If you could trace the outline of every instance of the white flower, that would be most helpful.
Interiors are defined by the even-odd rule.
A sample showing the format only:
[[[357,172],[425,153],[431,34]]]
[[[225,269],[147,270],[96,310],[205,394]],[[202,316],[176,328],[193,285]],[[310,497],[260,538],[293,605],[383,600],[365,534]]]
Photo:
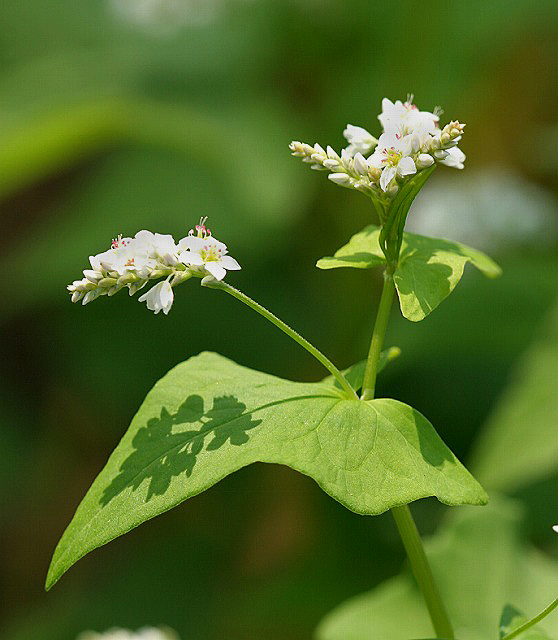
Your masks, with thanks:
[[[241,270],[239,263],[233,258],[227,254],[227,248],[225,244],[212,237],[210,230],[205,227],[205,218],[196,227],[196,236],[193,229],[188,236],[179,241],[179,260],[187,266],[192,267],[192,271],[198,271],[219,281],[225,277],[227,270]]]
[[[92,269],[83,274],[88,278],[98,273],[115,271],[120,276],[130,272],[144,273],[155,266],[154,262],[145,250],[138,250],[138,244],[136,238],[123,238],[119,236],[112,243],[111,249],[96,255],[89,258]]]
[[[409,96],[407,101],[403,104],[399,99],[394,103],[386,97],[382,101],[382,112],[378,117],[385,131],[396,132],[407,134],[416,131],[421,131],[429,133],[435,133],[439,119],[438,114],[425,111],[421,111],[412,103],[413,97]]]
[[[409,156],[413,153],[413,135],[408,135],[404,136],[394,133],[384,133],[380,138],[374,154],[368,160],[369,165],[382,170],[380,181],[380,185],[383,191],[387,191],[390,185],[396,176],[404,176],[414,174],[417,170],[413,158]]]
[[[356,153],[360,153],[366,155],[377,145],[378,140],[364,128],[348,124],[346,128],[343,132],[343,136],[348,140],[349,146],[345,150],[353,157]]]
[[[177,256],[178,248],[172,235],[155,233],[146,230],[142,230],[135,234],[134,242],[136,254],[144,254],[149,258],[154,260],[164,266],[174,266],[178,263]]]
[[[173,288],[194,276],[202,278],[202,285],[207,279],[222,280],[228,270],[240,269],[238,262],[228,255],[226,245],[212,237],[210,231],[205,226],[205,217],[196,228],[196,237],[193,230],[177,245],[171,235],[159,234],[144,230],[138,232],[133,239],[120,236],[113,241],[110,249],[94,256],[90,256],[91,269],[83,270],[83,279],[74,281],[66,287],[71,295],[72,302],[82,301],[84,305],[103,295],[111,296],[127,286],[131,297],[150,282],[160,278],[165,278],[140,297],[140,301],[145,301],[148,308],[157,314],[162,310],[166,315],[170,310],[174,300]]]
[[[138,299],[141,302],[146,301],[147,308],[157,314],[162,310],[166,316],[168,314],[172,306],[174,298],[173,290],[167,279],[155,285]]]
[[[460,169],[464,169],[464,162],[467,156],[457,147],[452,147],[444,151],[444,157],[439,159],[439,163],[455,168]]]

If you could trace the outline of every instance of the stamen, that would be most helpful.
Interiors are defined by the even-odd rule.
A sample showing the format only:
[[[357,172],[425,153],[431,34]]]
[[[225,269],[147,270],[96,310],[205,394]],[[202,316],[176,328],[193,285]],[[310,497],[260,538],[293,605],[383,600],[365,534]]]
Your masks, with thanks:
[[[125,243],[122,242],[122,234],[119,234],[116,239],[113,239],[111,244],[111,248],[114,249],[118,248],[120,246],[124,246]]]

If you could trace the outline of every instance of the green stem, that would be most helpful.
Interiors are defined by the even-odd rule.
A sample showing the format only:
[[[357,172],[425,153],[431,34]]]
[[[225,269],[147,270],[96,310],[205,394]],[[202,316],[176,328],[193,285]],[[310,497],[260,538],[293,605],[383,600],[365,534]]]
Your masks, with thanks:
[[[437,588],[417,529],[413,519],[408,505],[391,508],[392,513],[419,587],[423,595],[437,637],[454,640],[453,630],[442,600]],[[376,379],[380,354],[386,331],[395,289],[392,271],[388,269],[384,275],[384,283],[371,341],[365,372],[361,399],[366,401],[374,398]]]
[[[219,289],[233,296],[261,315],[281,330],[306,350],[320,362],[334,377],[345,391],[353,398],[358,398],[354,390],[341,373],[330,360],[315,347],[293,329],[261,305],[237,289],[221,281],[208,283],[209,288]]]
[[[527,630],[535,625],[539,622],[554,610],[558,605],[558,598],[547,607],[539,614],[532,619],[505,636],[502,640],[511,640],[515,638]]]
[[[361,398],[364,400],[370,400],[374,398],[376,380],[378,368],[378,363],[390,313],[395,287],[392,274],[386,270],[384,277],[384,284],[377,314],[370,346],[367,363],[365,371]]]
[[[391,511],[409,559],[412,570],[425,600],[435,632],[438,637],[450,640],[454,639],[454,632],[435,582],[417,529],[408,505],[393,507]]]

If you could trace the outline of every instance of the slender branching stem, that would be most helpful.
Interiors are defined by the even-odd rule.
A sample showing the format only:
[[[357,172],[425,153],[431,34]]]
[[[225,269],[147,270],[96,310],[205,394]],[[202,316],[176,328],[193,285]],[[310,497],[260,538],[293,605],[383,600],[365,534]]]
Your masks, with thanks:
[[[333,376],[339,383],[344,391],[353,398],[359,398],[354,390],[341,373],[329,359],[308,341],[267,309],[237,289],[221,281],[217,281],[206,284],[211,288],[218,289],[224,291],[249,307],[261,315],[281,330],[306,350],[320,362]]]
[[[538,623],[555,609],[558,607],[558,598],[555,600],[539,614],[529,621],[525,623],[505,636],[502,640],[511,640],[515,638],[529,629]]]

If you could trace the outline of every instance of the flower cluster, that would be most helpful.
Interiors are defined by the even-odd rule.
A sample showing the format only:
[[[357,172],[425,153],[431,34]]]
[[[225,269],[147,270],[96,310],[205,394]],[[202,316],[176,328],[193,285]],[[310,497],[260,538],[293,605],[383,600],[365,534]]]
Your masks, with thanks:
[[[382,112],[378,117],[383,128],[383,132],[378,139],[361,127],[348,124],[343,134],[349,145],[338,154],[330,145],[325,150],[318,143],[312,146],[295,140],[289,145],[293,156],[300,157],[314,169],[330,171],[329,179],[339,185],[355,189],[381,199],[397,194],[399,182],[436,162],[460,169],[464,166],[465,154],[457,147],[465,125],[453,120],[441,129],[439,124],[440,110],[435,108],[434,112],[420,111],[413,103],[413,97],[409,96],[405,103],[398,100],[394,103],[385,97],[382,102]]]
[[[227,254],[227,246],[213,237],[210,230],[205,226],[206,219],[201,219],[199,224],[176,244],[171,235],[154,234],[146,230],[139,231],[133,239],[120,236],[113,241],[110,249],[89,258],[91,268],[83,271],[83,279],[75,281],[67,287],[73,303],[81,300],[84,305],[102,295],[111,296],[126,287],[132,296],[154,279],[165,278],[140,297],[138,301],[145,301],[148,308],[157,314],[161,310],[168,315],[174,299],[173,287],[194,276],[202,278],[202,284],[223,279],[227,270],[237,270],[241,268],[237,261]]]

